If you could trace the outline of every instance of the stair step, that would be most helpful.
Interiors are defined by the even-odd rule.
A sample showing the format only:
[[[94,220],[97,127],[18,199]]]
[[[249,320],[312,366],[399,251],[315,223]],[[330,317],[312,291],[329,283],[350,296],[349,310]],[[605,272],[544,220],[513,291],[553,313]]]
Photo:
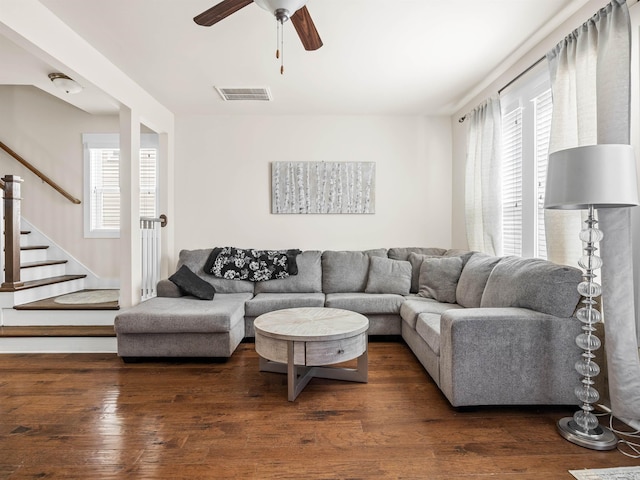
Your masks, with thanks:
[[[52,297],[80,291],[85,289],[85,275],[58,275],[54,276],[48,276],[41,280],[28,281],[25,279],[24,283],[27,288],[23,287],[12,292],[13,296],[13,301],[12,306],[16,305],[20,305]]]
[[[117,353],[117,338],[115,334],[113,325],[106,325],[90,326],[84,325],[70,326],[66,325],[46,326],[33,325],[35,326],[6,326],[0,327],[0,353],[28,354],[29,353]]]
[[[105,326],[9,326],[0,327],[0,337],[115,337],[116,335],[113,326],[103,325]]]
[[[113,326],[118,310],[89,309],[81,310],[73,310],[51,309],[46,310],[28,309],[17,309],[13,307],[2,308],[3,326],[17,326],[15,327],[33,326]]]
[[[47,245],[28,245],[24,246],[21,246],[20,249],[21,251],[38,250],[47,249],[50,247]]]
[[[39,287],[48,285],[52,285],[69,281],[86,278],[86,275],[82,274],[80,275],[64,275],[37,280],[30,281],[26,281],[23,285],[15,288],[15,289],[4,287],[0,287],[0,292],[13,291],[20,291]]]
[[[78,304],[64,304],[55,302],[57,296],[36,301],[14,306],[14,310],[119,310],[119,306],[118,301],[98,303]],[[90,290],[82,290],[86,292]]]
[[[68,263],[68,260],[48,260],[46,261],[38,261],[25,263],[20,265],[20,268],[23,269],[38,267],[46,266],[63,264]]]
[[[55,260],[40,260],[42,261],[26,262],[21,264],[20,273],[20,278],[21,282],[24,282],[61,276],[67,274],[67,262],[63,260],[59,261]]]
[[[49,254],[49,249],[36,246],[33,249],[30,245],[21,246],[20,259],[22,264],[37,262],[45,261],[49,260],[48,256]]]

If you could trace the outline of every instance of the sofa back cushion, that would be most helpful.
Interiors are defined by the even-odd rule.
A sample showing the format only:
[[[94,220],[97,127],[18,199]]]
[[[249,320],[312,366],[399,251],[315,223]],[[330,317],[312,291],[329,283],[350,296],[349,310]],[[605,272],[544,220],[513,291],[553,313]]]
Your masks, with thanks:
[[[321,251],[304,251],[296,257],[298,275],[292,275],[287,278],[258,282],[255,285],[255,293],[318,293],[322,292],[322,276]]]
[[[241,280],[233,280],[218,278],[210,274],[204,272],[203,268],[212,250],[213,249],[198,249],[194,250],[180,250],[177,271],[185,264],[190,270],[213,286],[217,293],[254,293],[254,288],[253,282]]]
[[[474,253],[467,261],[462,271],[457,285],[456,294],[457,303],[464,307],[471,308],[480,307],[483,293],[490,274],[501,259],[501,257],[492,256],[482,253]]]
[[[555,264],[546,260],[529,258],[511,257],[506,257],[496,264],[488,279],[481,301],[481,307],[521,307],[561,317],[571,317],[580,299],[577,286],[582,280],[582,272],[577,268]]]
[[[364,292],[367,282],[370,259],[372,256],[387,257],[387,253],[386,249],[374,249],[376,250],[358,251],[325,251],[322,255],[322,289],[324,293],[335,293]]]

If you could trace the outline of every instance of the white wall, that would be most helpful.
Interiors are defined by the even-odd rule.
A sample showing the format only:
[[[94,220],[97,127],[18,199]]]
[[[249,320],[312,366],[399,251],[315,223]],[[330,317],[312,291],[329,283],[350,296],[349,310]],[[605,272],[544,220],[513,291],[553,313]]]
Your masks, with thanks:
[[[117,133],[119,129],[118,117],[90,115],[34,87],[24,86],[0,86],[0,140],[75,197],[83,201],[83,164],[82,133]],[[118,240],[108,239],[83,239],[83,205],[73,204],[4,152],[0,150],[0,175],[12,174],[20,176],[24,181],[22,185],[22,215],[45,234],[100,277],[109,280],[118,279],[120,270]]]
[[[175,233],[176,250],[222,246],[261,248],[289,248],[333,250],[407,246],[451,246],[451,130],[449,118],[337,116],[184,116],[176,118],[175,196]],[[270,164],[275,161],[376,161],[376,196],[375,215],[276,215],[270,213]]]
[[[451,118],[452,132],[452,177],[453,181],[452,202],[452,248],[468,249],[468,243],[466,235],[465,214],[465,191],[465,175],[466,153],[466,139],[468,123],[464,124],[457,121],[460,116]]]
[[[169,220],[176,229],[175,247],[169,262],[171,271],[180,249],[230,245],[260,248],[355,249],[401,246],[451,246],[451,129],[449,119],[444,117],[244,116],[180,117],[177,122],[174,212]],[[82,133],[119,132],[119,117],[90,115],[31,86],[0,86],[0,139],[83,202],[83,183]],[[270,213],[270,165],[271,161],[376,161],[376,213],[369,215],[274,215]],[[41,230],[99,276],[108,279],[117,279],[121,268],[119,240],[115,239],[83,239],[82,205],[74,205],[4,153],[0,152],[0,174],[18,174],[24,179],[22,213]]]

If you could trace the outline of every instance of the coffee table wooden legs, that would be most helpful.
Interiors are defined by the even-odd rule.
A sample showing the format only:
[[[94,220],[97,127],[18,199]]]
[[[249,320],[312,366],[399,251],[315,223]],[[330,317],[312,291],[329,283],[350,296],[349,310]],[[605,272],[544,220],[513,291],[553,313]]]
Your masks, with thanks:
[[[355,369],[351,368],[316,366],[302,366],[294,364],[294,341],[287,341],[287,364],[275,362],[260,357],[260,371],[264,371],[278,373],[286,373],[288,382],[288,400],[293,402],[313,377],[363,383],[367,383],[368,379],[368,357],[366,349],[362,355],[357,358],[357,366]]]

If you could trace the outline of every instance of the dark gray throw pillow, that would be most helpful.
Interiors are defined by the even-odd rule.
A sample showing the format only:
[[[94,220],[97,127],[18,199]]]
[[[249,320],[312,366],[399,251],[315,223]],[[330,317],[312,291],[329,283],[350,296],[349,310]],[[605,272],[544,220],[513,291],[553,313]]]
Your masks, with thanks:
[[[214,298],[215,288],[210,284],[191,271],[185,264],[175,273],[169,277],[169,280],[179,287],[183,292],[203,300],[211,300]]]

